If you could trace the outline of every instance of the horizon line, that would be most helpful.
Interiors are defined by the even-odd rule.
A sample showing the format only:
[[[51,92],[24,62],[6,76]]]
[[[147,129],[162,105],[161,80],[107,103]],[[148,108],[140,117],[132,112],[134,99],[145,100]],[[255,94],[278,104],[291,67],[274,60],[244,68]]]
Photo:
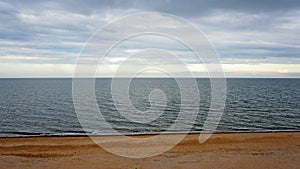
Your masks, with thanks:
[[[300,77],[134,77],[135,79],[156,78],[167,79],[182,78],[180,79],[186,78],[209,79],[218,79],[222,78],[227,79],[232,79],[236,78],[245,79],[300,79]],[[116,78],[120,79],[125,78],[123,79],[133,78],[131,77],[0,77],[0,79],[75,79],[73,78],[80,79],[89,79],[93,78],[98,79],[111,79]]]

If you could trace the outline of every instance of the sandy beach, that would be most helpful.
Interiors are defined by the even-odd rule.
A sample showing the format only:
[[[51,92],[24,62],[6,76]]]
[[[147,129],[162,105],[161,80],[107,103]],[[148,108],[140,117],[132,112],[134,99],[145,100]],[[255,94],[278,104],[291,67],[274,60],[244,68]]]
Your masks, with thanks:
[[[0,138],[0,167],[3,168],[112,168],[110,169],[121,168],[143,169],[152,168],[252,168],[300,168],[300,132],[269,132],[265,133],[233,133],[213,134],[211,138],[203,144],[199,144],[198,140],[199,134],[190,134],[186,136],[184,140],[170,150],[160,155],[152,157],[140,159],[129,158],[117,156],[101,148],[88,137],[41,137],[19,138]],[[134,149],[142,146],[129,144],[127,145],[113,143],[118,148],[123,148],[125,151]],[[107,139],[115,139],[119,136],[101,136]],[[175,135],[163,135],[167,139]],[[146,137],[144,136],[134,136],[137,137]]]

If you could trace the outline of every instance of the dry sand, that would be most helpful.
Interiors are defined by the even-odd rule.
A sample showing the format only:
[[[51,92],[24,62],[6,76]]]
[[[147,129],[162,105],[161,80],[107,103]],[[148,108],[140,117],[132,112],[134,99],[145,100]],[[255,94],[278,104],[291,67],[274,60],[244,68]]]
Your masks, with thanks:
[[[114,168],[128,168],[132,169],[149,168],[153,169],[158,168],[220,168],[300,168],[300,132],[277,132],[273,133],[239,133],[213,134],[211,138],[203,144],[199,144],[198,139],[199,134],[190,134],[174,148],[158,156],[140,159],[135,159],[117,156],[108,152],[92,142],[90,138],[86,137],[42,137],[20,138],[0,138],[0,168]],[[120,144],[114,144],[118,148],[123,148],[124,151],[134,149],[140,145],[135,145],[128,143],[128,145]],[[175,135],[163,135],[167,138]],[[141,138],[146,136],[136,136]],[[117,135],[112,137],[116,139]]]

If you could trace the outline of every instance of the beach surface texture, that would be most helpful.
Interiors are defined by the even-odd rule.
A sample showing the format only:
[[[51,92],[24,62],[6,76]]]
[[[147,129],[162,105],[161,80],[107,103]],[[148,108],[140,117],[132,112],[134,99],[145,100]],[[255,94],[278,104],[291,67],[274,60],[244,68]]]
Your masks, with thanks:
[[[261,133],[233,133],[213,134],[208,141],[202,144],[198,142],[199,134],[189,134],[178,144],[175,147],[164,153],[153,157],[143,158],[130,158],[118,156],[107,151],[96,144],[88,137],[82,136],[69,136],[14,138],[0,138],[0,168],[102,168],[113,169],[120,168],[142,169],[165,168],[193,168],[197,169],[204,168],[300,168],[300,132],[263,132]],[[138,144],[127,143],[122,140],[119,145],[117,140],[118,136],[98,136],[100,139],[104,137],[107,144],[111,144],[117,149],[121,149],[125,151],[137,150],[141,153],[149,147],[144,147]],[[162,135],[166,140],[174,136],[174,134]],[[153,149],[163,146],[163,143],[159,145],[153,145]],[[140,135],[142,136],[133,136],[140,138],[153,136]]]

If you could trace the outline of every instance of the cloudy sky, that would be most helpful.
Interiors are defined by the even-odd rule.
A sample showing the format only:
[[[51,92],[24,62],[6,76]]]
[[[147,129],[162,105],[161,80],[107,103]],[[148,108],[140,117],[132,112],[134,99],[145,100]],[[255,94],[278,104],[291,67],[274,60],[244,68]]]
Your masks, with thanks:
[[[160,12],[175,15],[190,22],[199,28],[212,43],[219,55],[226,77],[300,77],[300,1],[294,0],[257,0],[245,1],[237,0],[225,1],[211,0],[207,1],[195,0],[184,1],[180,0],[167,0],[145,1],[141,0],[95,1],[74,0],[54,1],[27,1],[1,0],[0,5],[0,49],[0,77],[72,77],[77,58],[89,37],[105,25],[127,15],[143,12]],[[115,71],[126,56],[143,49],[152,48],[162,48],[176,54],[185,61],[187,68],[196,75],[202,76],[205,71],[202,64],[185,51],[176,46],[176,44],[169,39],[147,35],[135,38],[125,43],[120,44],[119,48],[108,55],[102,67],[104,71],[98,76],[110,76],[111,71]],[[147,53],[140,57],[145,59],[143,63],[147,64]],[[168,23],[160,22],[156,25],[168,26]],[[105,41],[116,40],[107,36]],[[161,63],[162,56],[155,57]],[[176,68],[176,63],[172,70],[181,70]],[[129,27],[138,26],[138,22]],[[184,32],[189,36],[189,32]],[[155,59],[152,54],[151,59]]]

